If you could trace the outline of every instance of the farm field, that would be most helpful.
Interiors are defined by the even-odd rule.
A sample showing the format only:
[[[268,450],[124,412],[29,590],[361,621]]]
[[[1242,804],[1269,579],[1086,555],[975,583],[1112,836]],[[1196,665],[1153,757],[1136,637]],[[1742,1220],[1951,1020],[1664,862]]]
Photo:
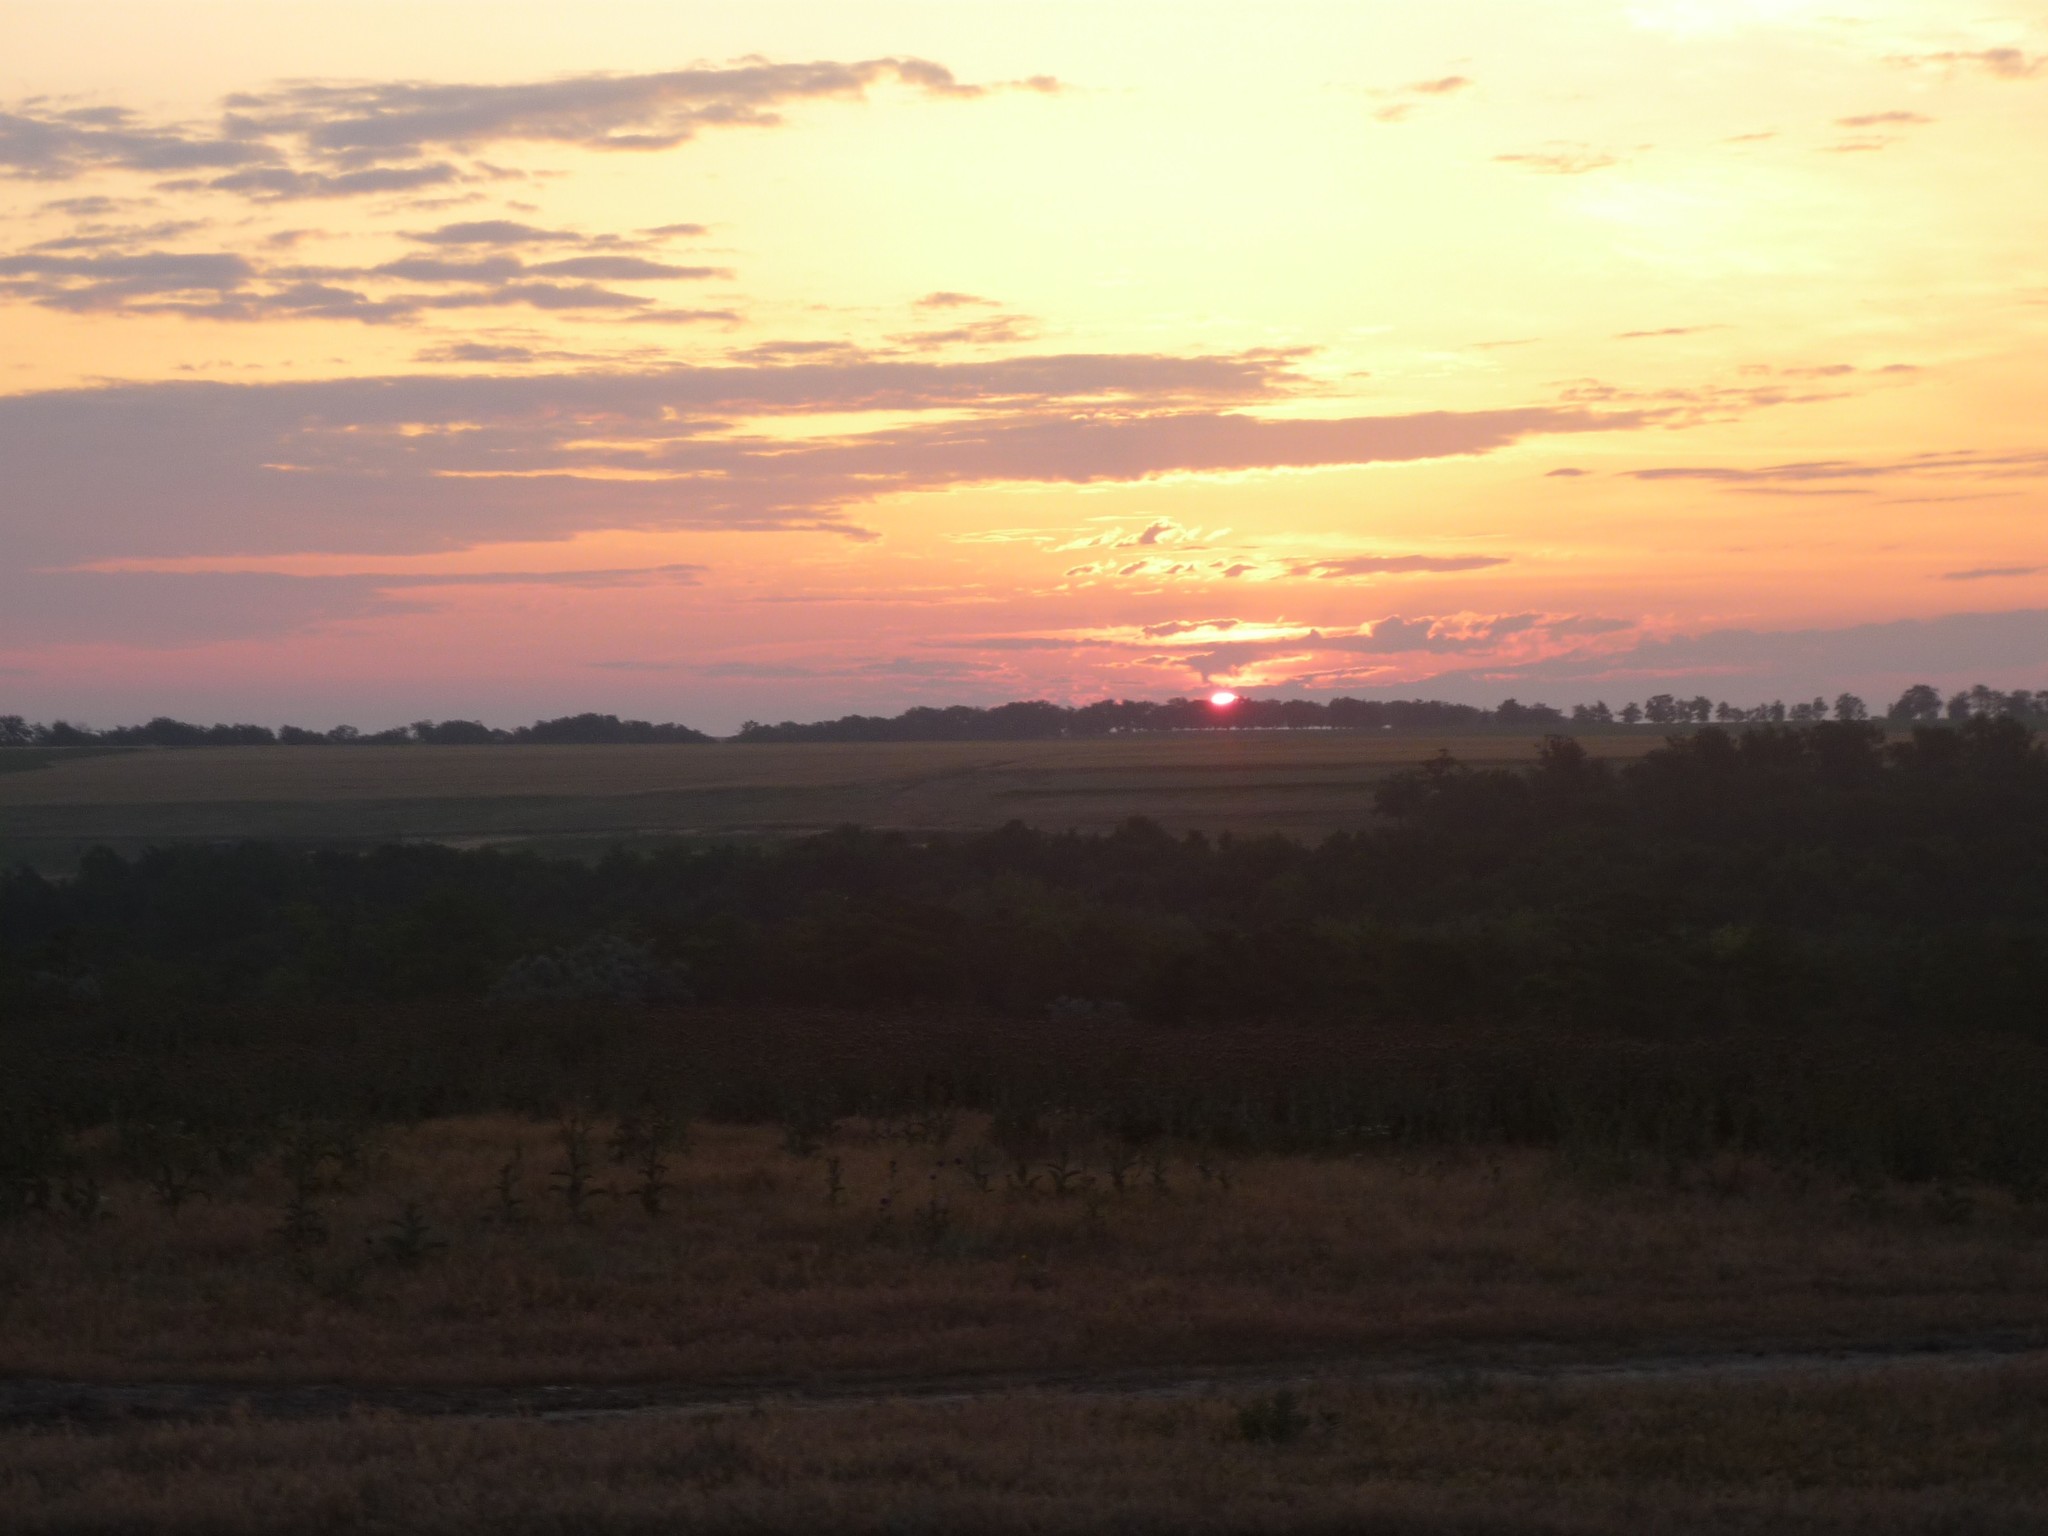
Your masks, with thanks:
[[[744,1414],[421,1420],[373,1414],[307,1423],[233,1417],[200,1424],[141,1424],[104,1434],[7,1434],[0,1488],[16,1532],[360,1532],[605,1532],[1034,1533],[1376,1532],[1404,1536],[1510,1533],[1828,1536],[2039,1532],[2048,1488],[2048,1377],[2038,1363],[1954,1370],[1928,1367],[1716,1383],[1498,1381],[1474,1376],[1411,1384],[1316,1385],[1296,1395],[1223,1391],[1170,1400],[1105,1400],[1032,1390],[978,1400],[868,1402],[840,1411],[772,1401]]]
[[[36,753],[36,764],[0,774],[0,861],[61,871],[95,843],[128,852],[154,843],[255,837],[326,842],[408,840],[598,845],[639,836],[792,834],[847,824],[922,830],[987,828],[1015,819],[1050,829],[1102,830],[1141,814],[1174,830],[1319,836],[1369,819],[1375,781],[1446,751],[1475,766],[1527,762],[1540,744],[1536,736],[1373,737],[1365,734],[1220,733],[1061,741],[644,746],[247,747]],[[1661,732],[1584,737],[1587,751],[1602,757],[1634,757],[1662,744]]]
[[[649,1142],[649,1122],[478,1116],[339,1133],[302,1126],[272,1153],[216,1166],[181,1196],[147,1152],[132,1168],[106,1132],[79,1138],[58,1207],[0,1231],[0,1489],[22,1531],[356,1529],[397,1507],[408,1530],[670,1529],[682,1509],[690,1529],[998,1530],[1189,1529],[1549,1530],[1808,1531],[2027,1530],[2048,1494],[2042,1212],[1992,1189],[1863,1188],[1734,1160],[1593,1182],[1549,1155],[1493,1148],[1426,1156],[1278,1157],[1087,1136],[1023,1143],[969,1114],[848,1117],[799,1144],[772,1126],[708,1123]]]
[[[1085,1121],[1043,1123],[1027,1140],[977,1114],[848,1116],[797,1143],[778,1127],[574,1115],[475,1116],[372,1129],[298,1126],[248,1160],[155,1129],[75,1140],[50,1212],[0,1226],[0,1378],[433,1387],[669,1383],[710,1391],[790,1384],[1247,1368],[1437,1359],[1482,1364],[1782,1349],[1896,1349],[1904,1342],[2048,1341],[2048,1228],[2041,1207],[1982,1184],[1857,1186],[1725,1154],[1687,1168],[1592,1176],[1558,1155],[1507,1148],[1331,1156],[1270,1155],[1167,1140],[1129,1144]]]

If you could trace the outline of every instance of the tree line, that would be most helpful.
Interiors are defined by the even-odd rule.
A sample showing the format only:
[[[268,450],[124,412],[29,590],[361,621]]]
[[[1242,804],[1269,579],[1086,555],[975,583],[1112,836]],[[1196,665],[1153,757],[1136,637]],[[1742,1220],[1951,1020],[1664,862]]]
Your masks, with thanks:
[[[741,743],[991,741],[1100,737],[1119,734],[1209,730],[1325,730],[1444,734],[1471,732],[1578,733],[1617,729],[1867,721],[1874,714],[1861,698],[1846,692],[1834,697],[1743,706],[1664,693],[1612,709],[1605,701],[1560,708],[1508,698],[1492,709],[1437,700],[1281,699],[1240,698],[1221,708],[1206,698],[1176,697],[1165,701],[1105,700],[1076,707],[1031,700],[991,706],[914,707],[894,716],[854,715],[810,723],[748,721],[728,740]],[[421,721],[370,733],[346,724],[322,731],[241,723],[204,726],[161,716],[140,725],[96,729],[62,720],[46,724],[0,714],[0,747],[114,747],[709,743],[721,739],[682,725],[585,712],[507,730],[468,720]],[[1896,728],[1997,717],[2048,725],[2048,689],[2002,692],[1981,684],[1945,697],[1930,684],[1915,684],[1884,710],[1883,719]]]
[[[203,1019],[222,1007],[385,1006],[403,1002],[791,1005],[1185,1022],[1302,1018],[1359,1024],[1600,1026],[1656,1035],[1706,1028],[2004,1030],[2048,1040],[2048,752],[2012,717],[1983,716],[1894,739],[1871,721],[1699,729],[1626,764],[1609,763],[1556,736],[1528,769],[1467,769],[1447,756],[1379,783],[1375,821],[1312,845],[1281,838],[1177,837],[1143,820],[1106,835],[1043,832],[1017,824],[980,834],[916,836],[855,829],[773,845],[690,842],[583,863],[520,852],[420,846],[321,850],[258,843],[88,854],[73,880],[21,870],[0,878],[0,1016],[99,1009],[129,1028],[172,1013]]]
[[[18,715],[0,716],[0,747],[179,747],[268,745],[309,746],[389,745],[604,744],[709,743],[716,738],[683,725],[620,718],[610,714],[587,713],[547,720],[508,730],[469,720],[423,721],[369,733],[345,724],[321,732],[287,724],[275,729],[248,723],[202,725],[159,716],[143,724],[97,729],[60,720],[46,724],[28,721]]]

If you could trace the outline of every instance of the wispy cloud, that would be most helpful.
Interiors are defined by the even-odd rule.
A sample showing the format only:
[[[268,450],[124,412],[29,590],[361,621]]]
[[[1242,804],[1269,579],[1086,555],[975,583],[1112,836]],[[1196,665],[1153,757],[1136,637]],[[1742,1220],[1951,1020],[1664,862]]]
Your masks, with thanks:
[[[459,162],[505,145],[542,144],[614,153],[674,150],[709,131],[780,126],[792,105],[823,100],[862,100],[885,83],[934,99],[975,99],[1003,90],[1055,93],[1060,82],[1045,76],[995,84],[963,83],[941,64],[906,56],[850,62],[742,60],[733,64],[647,73],[591,74],[494,85],[408,81],[300,82],[226,97],[214,123],[155,122],[120,106],[74,107],[36,98],[0,111],[0,174],[57,182],[108,170],[183,176],[186,184],[262,201],[343,198],[494,179],[503,172],[479,161]]]
[[[2028,566],[2011,566],[1981,567],[1944,573],[1940,579],[1953,582],[2026,577],[2048,572],[2048,566],[2032,565]]]
[[[1955,50],[1891,56],[1888,62],[1902,67],[1975,70],[2001,80],[2014,81],[2033,79],[2048,71],[2048,56],[2030,55],[2015,47],[1994,47],[1980,50]]]
[[[1399,87],[1373,90],[1370,94],[1384,103],[1373,112],[1375,120],[1389,124],[1407,121],[1426,101],[1452,96],[1471,89],[1475,83],[1468,77],[1454,74],[1415,82]]]
[[[1495,162],[1542,174],[1566,176],[1584,175],[1621,164],[1624,158],[1620,154],[1581,144],[1550,146],[1540,150],[1498,154],[1493,157]]]
[[[1381,556],[1375,555],[1292,561],[1288,567],[1293,574],[1311,576],[1324,580],[1347,580],[1389,575],[1466,572],[1510,564],[1508,557],[1473,555],[1409,555]]]
[[[1646,424],[1641,413],[1553,407],[1296,420],[1255,414],[1306,387],[1287,352],[1206,355],[1071,354],[950,363],[877,360],[503,376],[443,375],[252,385],[171,382],[0,397],[0,512],[22,557],[50,562],[233,550],[416,550],[606,526],[854,529],[849,511],[885,495],[991,483],[1081,484],[1426,460],[1489,453],[1536,436],[1622,430]],[[890,412],[889,423],[824,437],[786,437],[775,426],[785,416]]]

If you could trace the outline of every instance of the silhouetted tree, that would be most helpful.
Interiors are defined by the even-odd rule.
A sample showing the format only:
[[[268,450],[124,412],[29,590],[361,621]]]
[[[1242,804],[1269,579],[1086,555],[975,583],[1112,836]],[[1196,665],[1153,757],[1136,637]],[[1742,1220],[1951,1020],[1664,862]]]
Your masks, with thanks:
[[[1887,718],[1896,723],[1906,723],[1932,721],[1941,717],[1942,700],[1936,689],[1926,684],[1916,684],[1907,688],[1887,712]]]

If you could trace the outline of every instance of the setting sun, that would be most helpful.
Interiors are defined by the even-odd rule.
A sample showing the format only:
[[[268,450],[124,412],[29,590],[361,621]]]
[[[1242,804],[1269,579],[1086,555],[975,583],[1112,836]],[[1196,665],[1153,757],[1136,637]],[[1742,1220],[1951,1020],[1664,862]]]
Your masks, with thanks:
[[[1238,696],[1235,692],[1228,690],[1220,690],[1211,694],[1209,698],[1210,704],[1218,708],[1226,708],[1235,704],[1238,700]]]

